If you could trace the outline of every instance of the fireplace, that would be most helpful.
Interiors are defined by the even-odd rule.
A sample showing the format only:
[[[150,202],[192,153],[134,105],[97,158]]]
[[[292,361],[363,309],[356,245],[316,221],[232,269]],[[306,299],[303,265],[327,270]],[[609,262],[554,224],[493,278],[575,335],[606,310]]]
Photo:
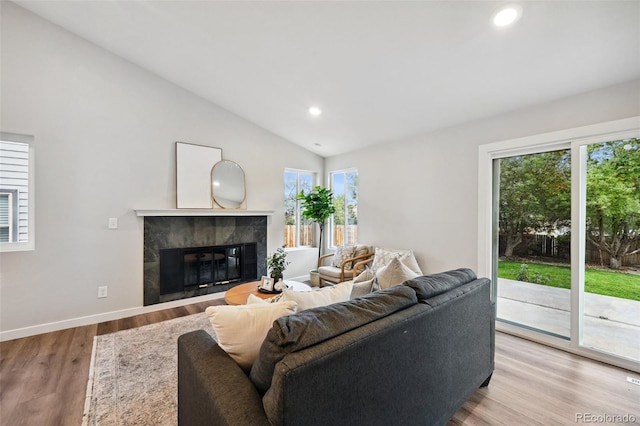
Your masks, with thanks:
[[[257,280],[257,243],[252,243],[204,247],[170,248],[160,250],[160,294],[164,295],[188,290],[215,287],[220,291],[226,291],[231,284]]]
[[[256,280],[267,272],[266,264],[267,250],[267,215],[255,216],[144,216],[144,306],[225,291],[240,283]]]

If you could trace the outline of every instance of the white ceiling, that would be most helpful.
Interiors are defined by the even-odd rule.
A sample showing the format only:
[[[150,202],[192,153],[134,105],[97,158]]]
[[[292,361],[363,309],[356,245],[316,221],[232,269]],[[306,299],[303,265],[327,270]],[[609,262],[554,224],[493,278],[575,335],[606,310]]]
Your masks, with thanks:
[[[522,17],[513,27],[498,29],[491,24],[492,15],[502,3],[493,1],[277,1],[16,1],[19,5],[212,102],[272,132],[325,157],[438,129],[630,80],[640,77],[640,1],[548,1],[522,2]],[[314,118],[306,112],[314,104],[323,109],[323,115]]]

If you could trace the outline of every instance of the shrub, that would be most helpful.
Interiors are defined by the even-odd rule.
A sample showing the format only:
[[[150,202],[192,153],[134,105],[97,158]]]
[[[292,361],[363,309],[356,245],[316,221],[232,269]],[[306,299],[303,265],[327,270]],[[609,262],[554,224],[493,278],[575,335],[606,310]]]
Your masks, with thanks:
[[[550,281],[550,277],[539,272],[533,270],[533,274],[530,274],[527,264],[522,264],[516,276],[517,281],[536,283],[534,284],[548,285]]]

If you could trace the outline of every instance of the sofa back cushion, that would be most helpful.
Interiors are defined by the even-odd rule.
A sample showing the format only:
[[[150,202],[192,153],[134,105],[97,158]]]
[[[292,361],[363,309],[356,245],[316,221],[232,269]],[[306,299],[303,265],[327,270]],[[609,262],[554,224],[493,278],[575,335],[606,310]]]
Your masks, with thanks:
[[[475,272],[470,269],[464,268],[426,276],[422,276],[407,280],[404,284],[414,289],[417,295],[418,300],[421,301],[434,297],[477,279]]]
[[[317,344],[406,308],[417,304],[416,292],[412,289],[404,286],[398,286],[383,290],[350,301],[333,304],[304,311],[292,316],[279,318],[274,323],[261,346],[258,358],[251,369],[250,377],[259,392],[263,394],[269,389],[276,364],[282,360],[288,353],[295,352]]]

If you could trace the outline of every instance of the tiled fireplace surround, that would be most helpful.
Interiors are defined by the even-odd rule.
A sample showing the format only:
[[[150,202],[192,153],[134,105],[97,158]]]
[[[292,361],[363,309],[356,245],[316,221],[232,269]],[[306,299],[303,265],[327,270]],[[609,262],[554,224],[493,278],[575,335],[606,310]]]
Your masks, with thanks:
[[[266,275],[267,237],[267,216],[176,216],[166,217],[149,216],[144,218],[144,306],[174,300],[203,295],[220,291],[216,286],[188,291],[178,294],[160,295],[160,250],[167,248],[177,248],[200,247],[257,242],[258,276]]]

